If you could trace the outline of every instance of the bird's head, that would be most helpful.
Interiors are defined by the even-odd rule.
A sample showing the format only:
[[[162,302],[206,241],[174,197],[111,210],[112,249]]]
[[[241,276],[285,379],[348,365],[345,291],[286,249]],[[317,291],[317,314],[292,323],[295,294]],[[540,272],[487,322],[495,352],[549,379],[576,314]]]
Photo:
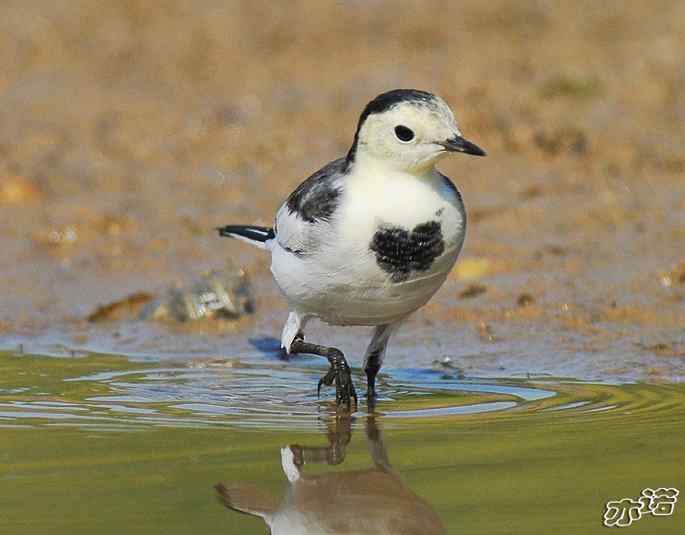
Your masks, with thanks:
[[[360,117],[353,145],[348,154],[349,162],[360,161],[369,158],[401,170],[416,172],[432,167],[442,157],[450,152],[457,152],[484,157],[485,151],[463,137],[458,127],[453,113],[447,104],[439,97],[427,92],[411,89],[397,89],[379,95],[366,106]]]

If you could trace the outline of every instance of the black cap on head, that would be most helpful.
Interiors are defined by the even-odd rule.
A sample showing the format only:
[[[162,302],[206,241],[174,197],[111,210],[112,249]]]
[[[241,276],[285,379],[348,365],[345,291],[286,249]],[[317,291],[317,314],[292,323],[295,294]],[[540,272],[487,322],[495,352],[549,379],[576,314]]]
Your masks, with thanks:
[[[402,102],[430,102],[435,99],[434,95],[428,92],[414,89],[396,89],[381,94],[368,103],[360,116],[358,126],[358,130],[369,115],[377,113],[381,113],[389,109],[393,106]]]
[[[348,153],[347,158],[348,163],[354,161],[358,140],[359,132],[367,117],[372,114],[381,113],[402,102],[418,102],[429,103],[435,99],[434,95],[425,91],[414,89],[396,89],[380,94],[367,104],[360,116],[355,135],[353,144]]]

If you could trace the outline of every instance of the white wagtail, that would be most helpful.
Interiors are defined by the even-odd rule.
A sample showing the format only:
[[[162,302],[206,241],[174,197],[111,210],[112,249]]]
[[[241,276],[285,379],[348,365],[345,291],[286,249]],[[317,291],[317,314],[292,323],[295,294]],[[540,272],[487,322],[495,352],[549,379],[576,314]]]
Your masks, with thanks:
[[[220,235],[241,239],[271,252],[273,276],[289,304],[290,312],[282,333],[281,344],[288,354],[305,353],[327,357],[330,367],[317,386],[336,384],[336,402],[349,404],[357,398],[349,367],[342,352],[336,348],[305,342],[303,331],[307,321],[314,317],[333,325],[375,326],[374,332],[364,358],[368,400],[375,399],[375,378],[381,366],[389,337],[402,321],[427,302],[443,283],[460,253],[466,233],[466,214],[461,195],[455,185],[434,167],[449,151],[484,156],[483,150],[463,137],[449,106],[439,97],[427,92],[411,89],[397,89],[379,95],[367,105],[360,116],[353,143],[346,156],[332,161],[308,178],[293,191],[277,212],[273,228],[242,225],[230,225],[219,228]]]

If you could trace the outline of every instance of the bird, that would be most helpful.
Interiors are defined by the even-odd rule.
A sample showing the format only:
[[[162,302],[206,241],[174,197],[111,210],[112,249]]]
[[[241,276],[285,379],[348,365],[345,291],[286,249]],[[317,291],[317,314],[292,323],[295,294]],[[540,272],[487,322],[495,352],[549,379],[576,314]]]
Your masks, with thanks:
[[[328,431],[329,445],[325,447],[314,447],[291,444],[281,449],[281,465],[288,482],[284,496],[280,498],[249,484],[229,481],[215,484],[218,500],[231,510],[261,518],[267,524],[270,534],[344,534],[363,533],[405,535],[444,535],[446,531],[442,520],[431,505],[415,493],[403,480],[390,462],[382,430],[373,416],[368,415],[365,424],[366,436],[372,467],[352,470],[320,471],[309,475],[304,468],[308,464],[342,465],[345,461],[346,449],[351,439],[350,418],[336,418],[335,428]]]
[[[367,380],[367,399],[370,403],[376,399],[376,378],[384,359],[389,338],[411,314],[428,302],[445,281],[462,249],[466,233],[467,217],[461,193],[451,180],[436,169],[436,164],[448,154],[459,153],[485,157],[485,150],[464,137],[448,104],[437,95],[418,89],[394,89],[378,95],[365,106],[359,118],[352,144],[345,156],[335,159],[307,178],[289,195],[277,211],[273,227],[234,224],[217,227],[220,236],[240,239],[271,253],[271,273],[290,307],[281,337],[281,346],[286,354],[311,354],[327,358],[330,367],[318,382],[317,392],[320,396],[322,385],[336,387],[336,405],[357,406],[358,399],[347,360],[340,349],[305,341],[305,325],[314,318],[334,326],[371,326],[374,330],[362,361]]]

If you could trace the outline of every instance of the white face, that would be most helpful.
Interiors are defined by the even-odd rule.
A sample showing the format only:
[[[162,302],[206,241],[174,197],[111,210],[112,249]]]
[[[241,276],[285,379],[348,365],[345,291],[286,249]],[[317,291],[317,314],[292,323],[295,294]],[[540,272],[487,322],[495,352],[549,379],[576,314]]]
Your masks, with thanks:
[[[402,102],[381,113],[372,114],[367,117],[359,133],[357,148],[358,157],[372,157],[398,169],[416,171],[431,167],[448,152],[442,144],[447,140],[461,135],[452,112],[442,99],[436,96],[434,101],[429,103],[413,102]]]

